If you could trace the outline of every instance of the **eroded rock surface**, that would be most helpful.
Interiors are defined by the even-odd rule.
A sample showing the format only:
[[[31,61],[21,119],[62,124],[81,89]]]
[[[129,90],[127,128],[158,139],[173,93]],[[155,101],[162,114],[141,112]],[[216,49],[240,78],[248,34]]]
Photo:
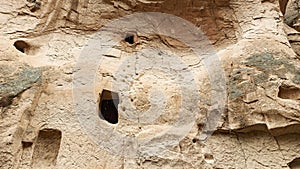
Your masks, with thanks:
[[[299,12],[297,0],[192,0],[185,1],[171,0],[16,0],[0,2],[0,76],[0,168],[31,168],[35,169],[46,168],[109,168],[225,168],[250,168],[295,169],[300,168],[300,56]],[[187,45],[177,39],[161,35],[157,32],[149,34],[136,30],[131,31],[113,30],[124,39],[114,45],[107,51],[101,50],[111,43],[95,44],[95,51],[86,51],[103,54],[100,61],[88,61],[91,56],[83,52],[89,44],[89,39],[97,37],[106,40],[97,32],[111,21],[138,12],[159,12],[171,14],[189,21],[205,34],[216,54],[220,59],[225,80],[226,104],[224,111],[218,113],[218,102],[213,102],[213,83],[218,83],[222,79],[211,80],[209,70],[202,59],[196,56]],[[78,88],[78,84],[92,88],[92,96],[87,100],[82,100],[95,105],[87,116],[79,116],[77,111],[86,107],[80,104],[82,97],[76,97],[77,90],[84,91],[86,88]],[[163,135],[163,133],[188,117],[179,116],[182,110],[194,112],[190,128],[186,133],[183,129]],[[83,67],[91,67],[96,73],[73,80]],[[214,112],[220,116],[215,123],[207,123],[207,117]],[[154,138],[155,146],[150,148],[151,144],[138,141]],[[172,31],[178,23],[174,23],[162,28]],[[81,118],[92,119],[94,123],[83,124]],[[203,140],[202,134],[214,132],[211,136]],[[91,77],[93,84],[85,84],[85,78]],[[119,83],[128,84],[121,92],[115,90],[122,87]],[[167,152],[157,153],[164,146],[168,147]],[[157,114],[160,109],[159,105],[163,105],[163,114]],[[88,65],[77,65],[86,59]],[[122,133],[122,137],[115,137],[115,132]],[[187,84],[188,88],[182,88],[179,84]],[[209,128],[213,124],[217,124],[216,128]],[[113,116],[106,113],[113,110]],[[160,133],[162,137],[153,137]],[[172,77],[174,72],[179,76]],[[177,136],[184,133],[181,139]],[[156,119],[149,122],[152,117]]]

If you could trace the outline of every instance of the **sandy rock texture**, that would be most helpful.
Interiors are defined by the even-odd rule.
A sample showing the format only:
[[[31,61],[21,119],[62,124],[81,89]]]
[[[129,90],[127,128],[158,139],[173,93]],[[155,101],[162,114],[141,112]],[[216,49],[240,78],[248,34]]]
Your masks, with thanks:
[[[67,169],[162,168],[244,169],[300,169],[300,49],[299,0],[145,0],[15,0],[13,1],[0,1],[0,169],[46,169],[50,168]],[[110,22],[129,15],[143,12],[155,12],[179,17],[187,21],[205,35],[206,43],[197,39],[193,41],[205,57],[190,50],[190,46],[180,40],[180,35],[189,32],[178,22],[161,21],[144,19],[117,22],[116,27],[109,27]],[[130,31],[121,28],[133,26],[145,20],[144,30],[159,30],[149,33],[134,29]],[[204,58],[219,57],[220,64],[207,65]],[[104,34],[99,30],[104,29],[111,30],[110,34]],[[171,37],[159,34],[165,30]],[[223,84],[217,90],[214,84]],[[93,58],[96,53],[101,57]],[[115,38],[117,43],[111,44]]]

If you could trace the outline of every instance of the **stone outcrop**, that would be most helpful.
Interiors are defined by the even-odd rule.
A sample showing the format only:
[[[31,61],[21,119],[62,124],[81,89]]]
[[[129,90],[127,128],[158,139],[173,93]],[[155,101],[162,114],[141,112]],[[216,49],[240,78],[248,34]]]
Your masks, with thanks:
[[[185,1],[172,0],[17,0],[0,2],[0,75],[0,168],[30,168],[34,169],[47,168],[98,168],[225,168],[295,169],[300,168],[300,56],[299,12],[297,0],[192,0]],[[214,53],[211,57],[218,57],[220,62],[208,66],[205,57],[198,57],[181,38],[181,34],[187,35],[183,26],[178,27],[181,23],[166,19],[158,23],[153,20],[136,20],[139,24],[145,21],[146,28],[142,30],[152,30],[151,35],[139,30],[126,31],[135,20],[126,20],[127,15],[152,11],[161,14],[162,18],[166,16],[177,16],[189,22],[205,35],[205,42],[196,40],[193,44],[200,46],[200,50]],[[76,75],[86,69],[95,71],[91,74]],[[125,28],[116,30],[109,26],[112,21],[118,21],[114,28]],[[174,36],[170,37],[160,34],[165,30]],[[102,56],[97,60],[91,56],[96,53]],[[104,34],[107,28],[112,30],[108,34]],[[110,42],[120,38],[113,46]],[[214,88],[223,82],[221,88]],[[212,68],[215,64],[221,69]],[[91,43],[99,39],[99,43]],[[222,101],[226,102],[222,109]]]

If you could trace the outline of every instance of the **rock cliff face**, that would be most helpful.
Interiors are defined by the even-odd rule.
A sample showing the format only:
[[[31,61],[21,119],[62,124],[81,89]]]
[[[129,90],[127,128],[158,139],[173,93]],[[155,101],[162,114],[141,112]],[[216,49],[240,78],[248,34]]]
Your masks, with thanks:
[[[16,0],[0,2],[0,134],[0,168],[32,169],[55,168],[85,169],[120,168],[186,168],[263,169],[300,168],[300,49],[299,4],[298,0],[125,0],[118,1],[107,0]],[[198,39],[188,36],[194,27],[205,36]],[[190,30],[184,28],[188,25],[193,25]],[[192,43],[183,43],[187,40],[193,39]],[[142,15],[130,15],[138,13]]]

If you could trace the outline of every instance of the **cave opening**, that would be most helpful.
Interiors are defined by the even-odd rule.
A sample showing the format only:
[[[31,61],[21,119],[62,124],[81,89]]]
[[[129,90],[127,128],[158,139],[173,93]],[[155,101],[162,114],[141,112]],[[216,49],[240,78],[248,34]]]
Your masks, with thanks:
[[[131,33],[127,33],[124,40],[126,40],[124,41],[130,44],[134,44],[135,42],[135,35]]]
[[[280,86],[279,88],[278,97],[284,99],[296,100],[300,100],[300,89],[295,87]]]
[[[44,168],[53,168],[56,164],[59,151],[61,145],[62,133],[60,130],[54,129],[43,129],[39,131],[37,139],[35,143],[32,159],[32,168],[34,169],[39,168],[37,169]]]
[[[288,164],[288,166],[292,169],[299,169],[300,167],[300,158],[297,158],[295,159]]]
[[[30,47],[30,45],[24,41],[22,40],[18,40],[14,43],[14,47],[19,51],[23,53],[25,53]]]
[[[113,92],[108,90],[103,90],[100,97],[101,97],[99,105],[99,110],[100,110],[99,114],[100,118],[112,124],[117,124],[118,122],[118,110],[119,98],[118,93]]]

